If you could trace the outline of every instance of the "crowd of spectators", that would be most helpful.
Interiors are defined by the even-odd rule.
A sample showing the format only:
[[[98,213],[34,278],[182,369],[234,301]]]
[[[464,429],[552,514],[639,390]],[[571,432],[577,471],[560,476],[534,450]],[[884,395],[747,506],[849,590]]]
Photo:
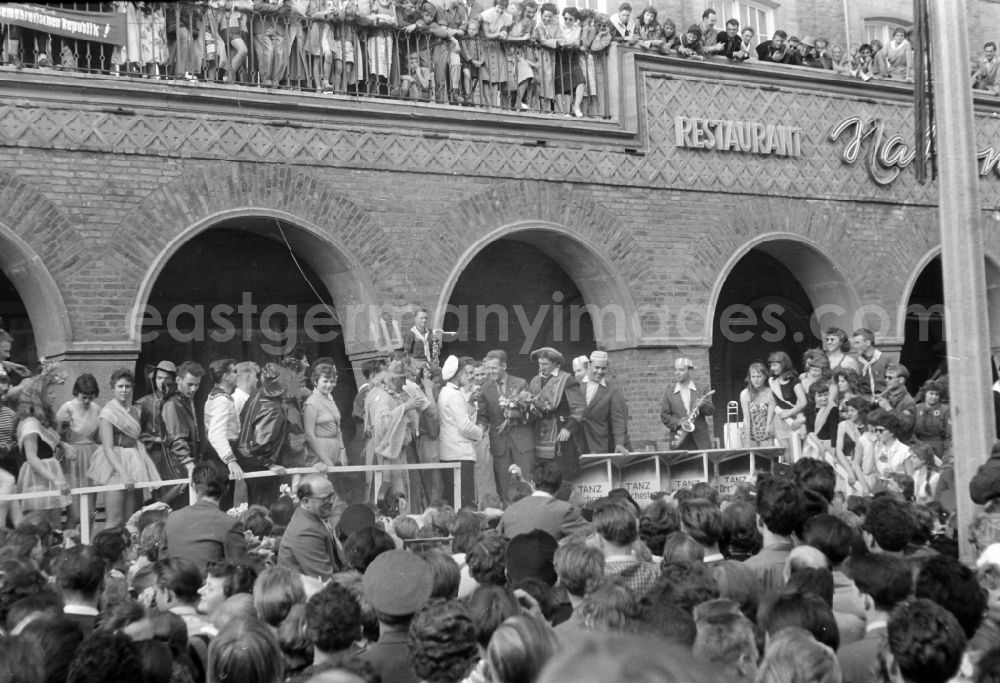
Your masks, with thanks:
[[[508,522],[523,501],[541,495],[568,498],[558,468],[543,460],[505,508],[454,507],[439,501],[419,515],[386,516],[368,503],[339,507],[327,521],[339,563],[319,577],[290,563],[283,546],[300,544],[295,519],[309,512],[317,477],[270,505],[228,516],[250,539],[259,533],[271,540],[266,544],[232,544],[223,528],[210,533],[174,519],[185,514],[158,502],[135,513],[123,527],[106,527],[87,546],[57,532],[42,513],[29,513],[15,529],[0,530],[0,670],[8,681],[251,683],[347,681],[544,683],[585,683],[614,680],[830,683],[992,681],[1000,674],[1000,522],[999,489],[970,529],[979,560],[973,569],[958,562],[954,517],[889,491],[845,499],[834,492],[835,472],[828,464],[808,458],[724,496],[708,484],[656,495],[644,510],[622,488],[576,508],[582,521],[570,525],[560,512],[542,528],[516,532]],[[200,464],[191,476],[200,497],[216,506],[229,483],[224,468]],[[177,545],[176,535],[201,534],[198,549]]]
[[[533,0],[494,0],[417,0],[216,0],[186,3],[128,2],[103,3],[124,16],[127,40],[119,46],[63,38],[13,25],[0,25],[4,45],[0,61],[10,64],[183,81],[207,81],[488,107],[591,117],[606,117],[610,110],[606,57],[610,45],[681,58],[810,67],[861,80],[882,79],[912,82],[915,62],[906,28],[895,28],[890,41],[838,46],[821,37],[796,36],[779,29],[765,39],[733,17],[722,23],[715,9],[709,8],[695,21],[660,16],[656,8],[621,3],[610,15]],[[973,87],[995,92],[998,86],[994,44],[974,69]]]

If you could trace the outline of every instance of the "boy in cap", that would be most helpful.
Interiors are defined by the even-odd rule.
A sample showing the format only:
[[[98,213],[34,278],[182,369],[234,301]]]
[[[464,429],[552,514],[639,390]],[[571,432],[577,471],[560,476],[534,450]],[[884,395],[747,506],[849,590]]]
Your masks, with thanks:
[[[433,586],[433,570],[425,560],[409,551],[395,550],[380,554],[366,569],[362,581],[365,599],[374,611],[379,622],[380,638],[359,656],[375,667],[383,681],[393,681],[399,683],[418,683],[419,679],[409,663],[409,627],[414,615],[430,598]]]
[[[609,363],[608,353],[602,350],[596,350],[590,356],[588,373],[581,382],[584,392],[586,405],[582,418],[582,427],[577,433],[577,442],[582,453],[614,453],[628,454],[628,434],[627,430],[628,414],[627,402],[619,387],[606,380]]]
[[[660,418],[663,423],[677,438],[673,448],[680,450],[687,450],[691,449],[706,450],[711,447],[711,437],[705,417],[714,413],[714,406],[705,394],[698,389],[691,378],[691,374],[695,366],[689,358],[676,358],[674,365],[675,385],[667,390],[661,404]],[[697,416],[691,421],[694,427],[693,432],[686,432],[682,427],[696,407],[698,411]]]

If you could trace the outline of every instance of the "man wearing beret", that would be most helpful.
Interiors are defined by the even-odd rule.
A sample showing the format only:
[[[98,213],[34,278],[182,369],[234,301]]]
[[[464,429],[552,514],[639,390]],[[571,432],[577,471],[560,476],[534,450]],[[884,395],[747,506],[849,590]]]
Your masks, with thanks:
[[[581,453],[617,453],[628,454],[628,406],[623,393],[618,386],[610,383],[606,379],[609,363],[608,353],[602,350],[596,350],[590,355],[588,373],[582,381],[586,404],[582,420],[582,427],[576,434]]]
[[[668,389],[662,401],[660,415],[662,423],[681,440],[673,448],[680,450],[687,450],[691,449],[706,450],[711,447],[711,436],[704,416],[714,414],[714,407],[709,397],[702,400],[705,392],[699,390],[691,378],[691,373],[694,368],[692,361],[686,358],[677,358],[674,365],[675,386]],[[699,412],[693,421],[694,431],[689,433],[682,430],[682,425],[696,406]]]
[[[392,550],[380,554],[367,568],[361,581],[365,599],[374,611],[379,623],[379,639],[359,656],[374,666],[383,681],[397,683],[418,683],[419,679],[409,664],[409,627],[414,615],[430,598],[433,585],[433,570],[427,561],[412,552],[400,550]]]
[[[532,378],[529,391],[546,406],[535,419],[535,458],[548,459],[557,458],[564,475],[568,480],[577,476],[579,467],[579,451],[575,436],[580,427],[585,405],[585,398],[579,382],[572,374],[561,369],[564,364],[563,355],[551,347],[543,347],[532,352],[529,356],[538,363],[539,374]]]

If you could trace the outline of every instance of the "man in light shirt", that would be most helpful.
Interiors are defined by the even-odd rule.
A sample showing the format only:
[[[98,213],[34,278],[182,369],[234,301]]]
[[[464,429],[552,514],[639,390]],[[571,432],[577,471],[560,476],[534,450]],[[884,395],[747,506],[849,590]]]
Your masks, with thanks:
[[[232,445],[238,440],[240,429],[239,417],[232,394],[237,386],[236,360],[229,358],[213,360],[209,365],[209,371],[214,385],[207,399],[204,410],[207,441],[212,449],[227,468],[234,479],[242,481],[243,471],[236,459]]]

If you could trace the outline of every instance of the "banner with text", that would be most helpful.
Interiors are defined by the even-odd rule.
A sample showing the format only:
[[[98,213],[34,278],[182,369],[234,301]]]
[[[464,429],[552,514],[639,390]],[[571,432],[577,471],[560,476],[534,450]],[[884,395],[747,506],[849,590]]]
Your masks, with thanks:
[[[126,14],[114,12],[89,12],[25,3],[0,3],[0,24],[10,24],[65,37],[99,42],[117,45],[124,45],[126,41]]]

